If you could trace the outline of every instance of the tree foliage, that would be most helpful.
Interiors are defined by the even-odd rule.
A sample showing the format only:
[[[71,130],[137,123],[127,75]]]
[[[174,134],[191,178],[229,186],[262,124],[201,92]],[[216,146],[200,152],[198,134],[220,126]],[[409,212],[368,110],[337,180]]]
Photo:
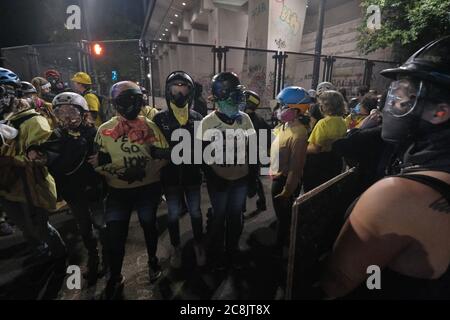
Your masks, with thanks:
[[[446,35],[450,35],[450,0],[362,0],[362,7],[365,13],[370,5],[378,5],[381,9],[381,29],[373,31],[367,28],[367,20],[371,14],[366,14],[366,19],[364,19],[359,29],[360,34],[358,41],[359,48],[363,54],[367,54],[381,48],[394,47],[394,58],[401,60],[406,58],[412,53],[424,45],[434,40]]]

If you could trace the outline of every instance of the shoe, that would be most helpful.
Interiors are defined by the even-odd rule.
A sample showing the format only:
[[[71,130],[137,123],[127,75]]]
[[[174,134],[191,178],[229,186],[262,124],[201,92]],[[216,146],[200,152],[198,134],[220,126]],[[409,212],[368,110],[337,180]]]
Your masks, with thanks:
[[[6,236],[10,235],[14,233],[14,230],[10,224],[5,221],[0,223],[0,236]]]
[[[194,246],[193,246],[196,259],[197,266],[202,267],[206,264],[206,253],[203,244],[199,243],[194,243]]]
[[[107,283],[105,288],[101,296],[102,300],[118,300],[122,296],[125,280],[126,279],[122,276],[117,277],[119,278],[110,278]]]
[[[88,287],[90,287],[96,284],[99,274],[98,275],[99,267],[99,258],[97,254],[91,254],[93,255],[89,255],[87,265],[87,270],[85,274],[84,273],[84,277],[87,281],[88,285]]]
[[[181,249],[178,245],[177,247],[173,246],[171,252],[170,260],[170,264],[172,268],[178,269],[181,267],[182,261],[182,254]]]
[[[149,275],[150,283],[154,283],[162,274],[161,266],[159,264],[158,258],[156,257],[152,257],[154,258],[150,258],[148,263],[149,269]]]

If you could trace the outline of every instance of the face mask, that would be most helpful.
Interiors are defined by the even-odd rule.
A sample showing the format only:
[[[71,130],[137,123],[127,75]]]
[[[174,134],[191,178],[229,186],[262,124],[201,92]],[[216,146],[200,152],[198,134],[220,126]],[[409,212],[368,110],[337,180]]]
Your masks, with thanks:
[[[229,99],[225,100],[217,101],[219,113],[220,112],[226,115],[228,118],[233,119],[239,116],[239,105],[234,104],[231,99]]]
[[[284,123],[291,122],[295,120],[297,116],[297,113],[295,109],[285,107],[284,109],[278,110],[277,115],[278,120],[279,120]]]
[[[125,95],[123,96],[119,96],[115,101],[116,108],[118,113],[128,120],[132,120],[136,119],[139,114],[141,110],[143,101],[142,99],[142,95]]]
[[[169,89],[170,93],[170,97],[171,103],[172,104],[179,108],[184,108],[188,103],[189,97],[190,99],[191,90],[190,86],[185,83],[173,83],[175,84],[171,84]]]
[[[177,107],[174,103],[170,103],[171,108],[175,117],[179,123],[180,125],[184,125],[188,122],[189,114],[189,109],[187,103],[183,108]]]
[[[73,106],[69,105],[64,105],[59,107],[54,110],[54,113],[59,122],[60,126],[66,129],[71,130],[75,130],[79,128],[82,122],[83,118],[81,113],[79,109]]]

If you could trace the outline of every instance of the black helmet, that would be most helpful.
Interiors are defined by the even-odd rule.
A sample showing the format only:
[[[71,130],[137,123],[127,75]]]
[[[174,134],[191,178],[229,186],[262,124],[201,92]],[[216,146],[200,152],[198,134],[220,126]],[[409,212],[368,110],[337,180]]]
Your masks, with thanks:
[[[400,67],[381,71],[382,75],[389,78],[396,79],[400,76],[406,76],[430,82],[447,90],[450,86],[450,36],[448,36],[428,44],[414,54]]]
[[[242,87],[240,81],[238,77],[235,73],[231,72],[222,72],[215,75],[212,80],[212,95],[216,101],[221,100],[225,100],[233,96],[233,92],[240,92],[242,95]]]
[[[177,107],[182,108],[186,106],[187,103],[189,108],[194,100],[195,92],[195,88],[193,79],[190,75],[183,71],[174,71],[167,77],[166,81],[165,90],[165,94],[168,107],[170,108],[170,103],[174,103]],[[182,88],[186,86],[188,88]]]
[[[246,101],[246,108],[254,110],[260,105],[260,97],[256,92],[249,90],[244,90],[243,94],[244,93]]]

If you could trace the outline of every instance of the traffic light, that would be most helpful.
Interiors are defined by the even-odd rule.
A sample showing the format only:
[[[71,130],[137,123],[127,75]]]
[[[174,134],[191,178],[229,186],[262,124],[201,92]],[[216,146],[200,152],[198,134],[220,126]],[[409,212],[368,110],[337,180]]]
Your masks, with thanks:
[[[93,46],[93,51],[96,56],[101,56],[103,52],[103,48],[99,43],[95,43]]]

